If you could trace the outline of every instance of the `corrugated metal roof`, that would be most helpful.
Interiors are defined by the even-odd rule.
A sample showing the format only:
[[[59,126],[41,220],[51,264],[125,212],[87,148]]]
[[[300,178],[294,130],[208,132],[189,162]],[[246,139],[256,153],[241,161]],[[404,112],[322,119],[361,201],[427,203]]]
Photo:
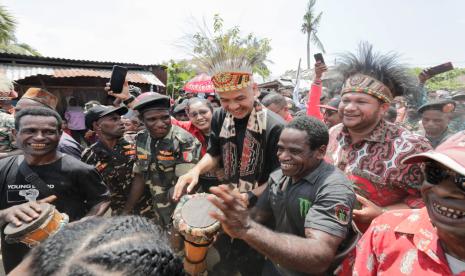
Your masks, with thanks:
[[[41,75],[45,75],[57,78],[88,77],[110,78],[111,73],[111,69],[100,69],[78,68],[72,68],[49,66],[34,66],[22,65],[0,64],[0,70],[4,71],[7,77],[15,81],[27,78],[27,77]],[[129,70],[127,77],[129,82],[136,83],[150,84],[160,86],[165,86],[152,72],[140,70]]]
[[[9,62],[14,60],[16,63],[34,62],[34,64],[55,65],[64,65],[77,66],[81,65],[83,67],[93,66],[102,67],[111,67],[115,64],[123,66],[130,68],[139,67],[139,68],[146,67],[155,67],[166,68],[166,66],[162,65],[149,64],[145,65],[133,63],[128,63],[109,61],[96,61],[80,59],[57,58],[55,57],[37,56],[27,55],[4,53],[0,53],[0,61],[5,61]]]

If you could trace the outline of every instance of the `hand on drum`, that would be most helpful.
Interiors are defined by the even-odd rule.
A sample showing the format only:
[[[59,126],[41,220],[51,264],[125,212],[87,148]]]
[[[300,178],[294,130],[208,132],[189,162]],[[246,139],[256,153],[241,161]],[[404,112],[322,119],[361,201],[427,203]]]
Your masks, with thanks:
[[[183,175],[179,177],[174,189],[173,198],[173,200],[177,202],[186,192],[186,190],[188,194],[191,193],[198,183],[199,175],[196,171],[192,170],[190,170],[190,171]],[[187,190],[186,189],[186,185],[188,185]]]
[[[17,205],[13,206],[2,211],[3,217],[3,221],[7,223],[12,223],[17,227],[21,226],[23,222],[29,222],[39,217],[41,210],[39,203],[49,203],[53,201],[57,198],[55,195],[53,195],[38,201],[32,201]]]
[[[213,194],[208,197],[211,203],[221,210],[223,214],[215,213],[210,213],[210,216],[220,221],[223,229],[227,234],[233,238],[241,238],[250,227],[251,219],[245,203],[241,195],[237,190],[233,190],[226,185],[221,185],[219,186],[210,188],[210,192]]]

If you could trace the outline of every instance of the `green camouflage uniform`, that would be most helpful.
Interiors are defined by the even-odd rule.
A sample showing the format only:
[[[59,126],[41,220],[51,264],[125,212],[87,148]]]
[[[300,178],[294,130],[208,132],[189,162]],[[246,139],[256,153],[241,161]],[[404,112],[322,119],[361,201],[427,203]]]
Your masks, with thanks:
[[[110,206],[112,210],[112,215],[120,215],[123,209],[130,191],[133,178],[132,170],[136,159],[136,147],[123,138],[120,138],[114,148],[110,150],[100,142],[95,143],[85,150],[82,155],[82,161],[90,165],[94,165],[101,175],[109,188],[111,193],[111,201]],[[145,192],[139,200],[134,209],[134,214],[143,216],[151,219],[155,219],[155,214],[152,209],[153,201],[149,190],[147,188]]]
[[[465,130],[465,115],[459,115],[452,119],[450,123],[449,124],[449,128],[451,133],[457,133],[457,132]]]
[[[143,174],[144,179],[152,194],[155,202],[154,209],[158,216],[158,225],[168,228],[170,226],[172,213],[175,207],[170,200],[170,189],[174,187],[178,177],[186,172],[198,162],[200,155],[201,143],[189,133],[178,126],[172,125],[167,135],[163,139],[153,140],[147,130],[140,131],[136,137],[137,153],[137,159],[133,169],[134,173],[139,173]]]
[[[1,109],[0,110],[0,153],[2,153],[9,152],[17,148],[16,147],[14,142],[14,138],[12,133],[12,129],[14,129],[14,116]]]

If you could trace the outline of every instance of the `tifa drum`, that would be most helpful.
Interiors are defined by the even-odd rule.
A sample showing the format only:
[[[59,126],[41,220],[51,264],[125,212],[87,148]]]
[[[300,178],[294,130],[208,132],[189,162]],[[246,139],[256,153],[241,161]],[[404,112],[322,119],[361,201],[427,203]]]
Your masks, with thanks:
[[[9,243],[16,243],[20,242],[25,244],[30,247],[33,247],[37,245],[60,230],[65,225],[70,221],[67,215],[56,210],[55,206],[47,203],[40,203],[41,212],[38,218],[28,223],[24,223],[18,227],[11,223],[10,223],[4,228],[5,240]]]
[[[187,273],[191,275],[200,275],[206,271],[206,264],[205,260],[209,246],[220,228],[220,222],[210,217],[209,213],[219,210],[207,199],[208,194],[204,193],[198,193],[200,194],[186,195],[183,196],[175,209],[173,217],[173,224],[176,229],[184,238],[185,254],[184,267]]]

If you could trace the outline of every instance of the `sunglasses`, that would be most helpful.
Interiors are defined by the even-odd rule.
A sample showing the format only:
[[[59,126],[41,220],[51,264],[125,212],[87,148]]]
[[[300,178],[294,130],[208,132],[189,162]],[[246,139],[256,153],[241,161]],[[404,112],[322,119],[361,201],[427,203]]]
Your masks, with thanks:
[[[465,192],[465,176],[457,173],[455,171],[449,170],[442,168],[436,164],[434,163],[428,162],[425,166],[425,173],[426,181],[430,183],[430,184],[437,185],[441,183],[442,181],[447,179],[451,177],[453,181],[458,188],[464,192]]]

